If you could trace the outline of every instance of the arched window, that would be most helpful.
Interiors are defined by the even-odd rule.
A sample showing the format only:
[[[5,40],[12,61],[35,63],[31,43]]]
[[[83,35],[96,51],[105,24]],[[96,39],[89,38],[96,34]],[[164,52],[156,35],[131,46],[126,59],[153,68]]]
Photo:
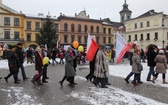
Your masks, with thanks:
[[[64,31],[68,31],[68,26],[66,22],[64,25]]]
[[[75,30],[75,25],[73,24],[71,24],[71,31],[74,32]]]
[[[96,27],[96,32],[99,33],[99,26]]]
[[[94,31],[94,27],[92,25],[91,27],[91,33],[95,32]]]
[[[88,29],[87,25],[85,25],[84,28],[85,33],[87,33]]]
[[[79,23],[78,28],[78,32],[81,32],[81,25]]]

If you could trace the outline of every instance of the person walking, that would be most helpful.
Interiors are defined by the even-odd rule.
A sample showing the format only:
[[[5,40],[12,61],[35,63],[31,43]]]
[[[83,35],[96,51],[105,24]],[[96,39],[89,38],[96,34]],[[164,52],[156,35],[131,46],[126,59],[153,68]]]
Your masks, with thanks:
[[[73,66],[73,63],[76,58],[77,58],[78,54],[75,50],[75,54],[74,56],[73,51],[74,49],[70,47],[68,47],[67,52],[65,54],[65,62],[66,60],[65,65],[65,74],[61,81],[59,81],[59,83],[61,86],[62,88],[63,86],[63,84],[64,80],[68,78],[69,77],[74,77],[76,74],[75,70]],[[70,84],[70,86],[74,87],[74,84]]]
[[[133,85],[136,86],[138,85],[138,81],[140,80],[140,76],[141,72],[143,69],[143,67],[141,63],[140,52],[140,50],[136,49],[133,54],[132,61],[132,73],[134,73],[134,78],[132,82]]]
[[[108,65],[108,60],[106,56],[104,50],[105,52],[105,45],[100,45],[99,48],[98,52],[97,52],[95,60],[94,75],[96,78],[93,83],[94,83],[95,87],[96,86],[100,83],[101,83],[101,86],[99,87],[104,88],[108,88],[106,85],[106,80],[108,77],[109,68]]]
[[[159,73],[161,73],[162,74],[163,84],[167,84],[166,79],[165,81],[166,76],[167,62],[166,56],[164,55],[164,51],[163,50],[159,50],[159,53],[154,60],[156,63],[156,67],[155,71],[156,73],[153,77],[153,78],[152,82],[155,83],[156,78],[157,78]]]
[[[32,79],[31,82],[34,84],[37,82],[38,85],[42,85],[40,78],[41,78],[42,74],[43,61],[43,57],[41,48],[39,47],[36,48],[35,57],[35,70],[38,71],[38,75],[37,73]]]
[[[20,65],[19,60],[17,56],[15,51],[16,47],[17,46],[10,46],[10,50],[11,48],[10,52],[9,50],[7,54],[8,64],[10,72],[5,78],[4,76],[5,81],[8,82],[8,78],[13,75],[14,79],[14,83],[17,84],[21,83],[18,81],[17,73],[18,75]]]
[[[27,61],[27,65],[30,61],[31,65],[33,63],[32,56],[33,55],[32,48],[30,46],[29,48],[26,52]]]
[[[54,61],[57,65],[58,63],[56,60],[56,54],[58,53],[56,49],[57,48],[53,48],[53,49],[51,53],[52,65],[54,65]]]
[[[17,45],[16,52],[17,56],[19,59],[21,71],[23,79],[23,80],[27,80],[28,78],[26,75],[25,70],[23,65],[24,61],[24,57],[23,53],[24,55],[23,48],[23,44],[22,43],[18,43]]]
[[[155,53],[157,52],[155,52],[153,47],[149,47],[148,50],[147,55],[146,53],[147,59],[147,64],[149,67],[149,73],[148,71],[147,79],[145,80],[150,81],[151,81],[151,75],[154,76],[155,74],[154,69],[156,65],[156,62],[154,60],[157,54]]]

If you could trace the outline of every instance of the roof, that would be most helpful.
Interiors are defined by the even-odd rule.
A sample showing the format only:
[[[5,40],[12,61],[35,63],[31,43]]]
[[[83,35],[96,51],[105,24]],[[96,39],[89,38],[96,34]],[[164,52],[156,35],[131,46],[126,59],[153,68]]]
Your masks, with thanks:
[[[123,6],[123,8],[120,12],[120,13],[124,12],[128,12],[132,13],[132,11],[128,9],[128,4],[125,2]]]
[[[160,14],[163,14],[163,16],[168,16],[165,14],[162,13],[164,12],[155,12],[154,10],[150,10],[141,15],[135,18],[129,19],[132,20],[140,18],[152,16]],[[126,21],[127,21],[127,20],[126,19]],[[129,20],[128,19],[128,21],[129,21]]]
[[[39,15],[29,14],[25,14],[25,17],[31,18],[35,18],[40,19],[38,18],[42,19],[46,19],[48,16],[48,15]],[[49,16],[50,17],[48,18],[55,19],[59,19],[55,16]]]
[[[13,9],[3,4],[1,4],[1,7],[7,10],[12,13],[17,14],[22,14]]]
[[[118,27],[125,25],[123,23],[111,21],[109,18],[106,18],[101,21],[105,22],[107,25],[107,23],[112,25],[113,27],[118,28],[120,28]]]
[[[57,18],[60,19],[67,19],[74,20],[87,21],[100,22],[102,22],[102,20],[92,19],[80,18],[73,17],[71,16],[61,15]]]

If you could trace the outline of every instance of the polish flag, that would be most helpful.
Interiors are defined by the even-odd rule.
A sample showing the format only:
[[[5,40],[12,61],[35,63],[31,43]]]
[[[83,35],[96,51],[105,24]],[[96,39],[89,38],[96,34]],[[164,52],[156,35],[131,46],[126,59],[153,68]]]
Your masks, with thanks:
[[[95,42],[94,37],[92,37],[89,33],[88,36],[87,45],[86,58],[90,61],[92,61],[99,47],[97,43]]]

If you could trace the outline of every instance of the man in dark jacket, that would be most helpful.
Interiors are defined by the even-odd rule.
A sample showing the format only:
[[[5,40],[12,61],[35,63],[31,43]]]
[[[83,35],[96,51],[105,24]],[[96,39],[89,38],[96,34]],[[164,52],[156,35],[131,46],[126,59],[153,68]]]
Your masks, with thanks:
[[[155,75],[154,68],[156,66],[156,62],[155,64],[154,60],[157,54],[155,53],[157,52],[155,52],[153,47],[149,47],[148,50],[147,55],[146,53],[147,59],[147,64],[149,67],[149,72],[147,77],[147,81],[151,81],[151,75],[155,76],[153,75]]]
[[[19,43],[17,44],[16,53],[19,60],[21,70],[22,74],[23,80],[27,80],[28,79],[25,72],[23,64],[24,62],[24,57],[23,53],[24,53],[22,49],[23,49],[23,44],[21,43]]]
[[[14,79],[14,83],[17,84],[21,83],[18,81],[18,79],[17,75],[19,71],[19,67],[20,65],[19,60],[15,52],[15,47],[17,46],[10,46],[10,50],[8,51],[6,57],[7,55],[8,63],[8,64],[10,72],[5,78],[4,76],[5,81],[8,82],[8,78],[13,75]]]

